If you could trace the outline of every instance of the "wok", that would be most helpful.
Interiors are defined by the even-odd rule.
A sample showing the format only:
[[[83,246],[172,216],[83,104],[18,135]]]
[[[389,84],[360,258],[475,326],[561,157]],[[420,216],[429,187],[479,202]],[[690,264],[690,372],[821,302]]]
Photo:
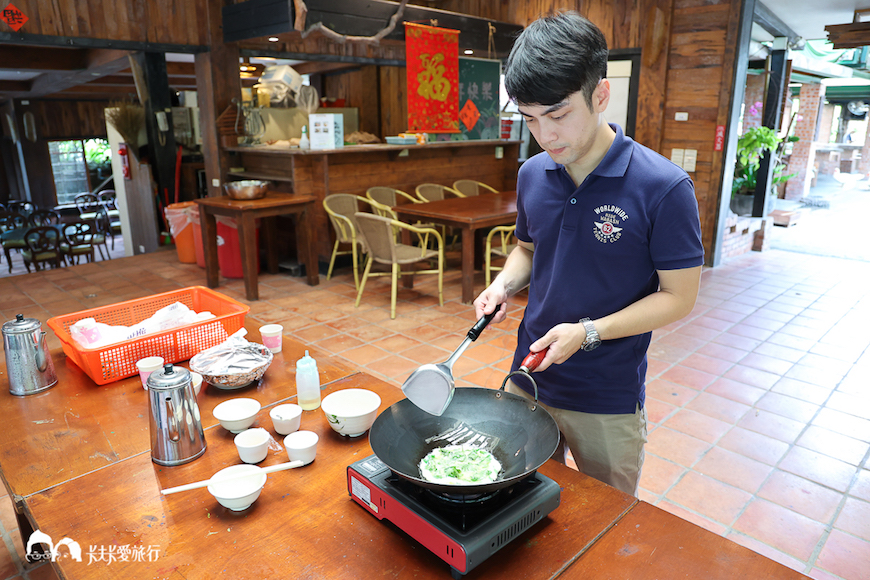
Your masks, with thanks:
[[[470,494],[490,492],[518,482],[534,472],[554,454],[559,442],[559,430],[552,416],[536,402],[505,391],[503,383],[501,390],[473,387],[457,388],[451,403],[442,415],[436,416],[423,411],[407,399],[403,399],[382,412],[376,419],[370,431],[370,444],[376,456],[397,475],[418,485],[441,493]],[[439,484],[423,480],[418,467],[420,460],[435,448],[463,444],[484,448],[492,453],[502,466],[502,471],[497,480],[491,483],[460,485]]]

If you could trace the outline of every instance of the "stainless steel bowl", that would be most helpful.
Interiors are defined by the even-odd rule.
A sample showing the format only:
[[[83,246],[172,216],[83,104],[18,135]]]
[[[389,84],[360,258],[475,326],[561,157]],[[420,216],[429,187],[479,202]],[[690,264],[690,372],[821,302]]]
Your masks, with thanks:
[[[224,184],[224,188],[228,196],[233,199],[246,200],[258,199],[264,197],[271,182],[258,180],[244,180],[242,181],[228,182]]]

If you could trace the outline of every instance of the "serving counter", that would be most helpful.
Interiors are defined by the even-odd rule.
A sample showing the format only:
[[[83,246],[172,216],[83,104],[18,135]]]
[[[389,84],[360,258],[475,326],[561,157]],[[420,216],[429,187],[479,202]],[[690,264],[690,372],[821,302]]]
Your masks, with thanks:
[[[383,186],[396,188],[414,195],[415,186],[424,183],[436,183],[450,186],[458,179],[473,179],[486,183],[500,191],[515,189],[520,141],[475,140],[436,142],[420,145],[349,145],[339,149],[313,151],[271,146],[227,147],[226,151],[233,154],[232,166],[239,171],[231,172],[229,176],[241,179],[263,179],[272,181],[282,191],[314,196],[315,202],[312,213],[318,259],[328,263],[334,241],[334,235],[321,200],[333,193],[350,193],[364,196],[368,187]]]

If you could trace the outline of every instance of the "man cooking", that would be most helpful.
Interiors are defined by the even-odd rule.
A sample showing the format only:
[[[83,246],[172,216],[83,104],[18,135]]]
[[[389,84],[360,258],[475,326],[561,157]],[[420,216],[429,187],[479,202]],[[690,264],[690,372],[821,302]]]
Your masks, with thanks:
[[[653,330],[677,321],[691,312],[698,292],[703,255],[697,202],[689,175],[670,161],[626,137],[620,127],[606,123],[604,115],[610,99],[610,84],[606,78],[608,51],[604,36],[596,26],[574,12],[540,18],[528,26],[517,39],[506,64],[505,86],[544,152],[523,163],[517,178],[517,247],[509,256],[502,271],[474,302],[477,317],[499,310],[492,322],[505,320],[508,299],[528,286],[528,302],[520,328],[512,370],[516,370],[527,353],[549,349],[535,375],[540,401],[559,425],[562,441],[554,457],[563,463],[568,448],[581,472],[637,496],[646,439],[645,385],[646,355]],[[530,398],[531,384],[519,379],[507,388]]]

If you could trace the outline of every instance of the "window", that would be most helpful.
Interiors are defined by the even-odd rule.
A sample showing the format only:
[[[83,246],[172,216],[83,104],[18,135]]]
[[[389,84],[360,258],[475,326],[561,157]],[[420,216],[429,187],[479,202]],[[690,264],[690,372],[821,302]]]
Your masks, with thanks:
[[[76,196],[82,193],[88,193],[99,187],[111,178],[111,155],[108,142],[103,139],[90,139],[86,140],[62,141],[50,141],[49,146],[50,157],[56,190],[57,204],[73,203]]]

